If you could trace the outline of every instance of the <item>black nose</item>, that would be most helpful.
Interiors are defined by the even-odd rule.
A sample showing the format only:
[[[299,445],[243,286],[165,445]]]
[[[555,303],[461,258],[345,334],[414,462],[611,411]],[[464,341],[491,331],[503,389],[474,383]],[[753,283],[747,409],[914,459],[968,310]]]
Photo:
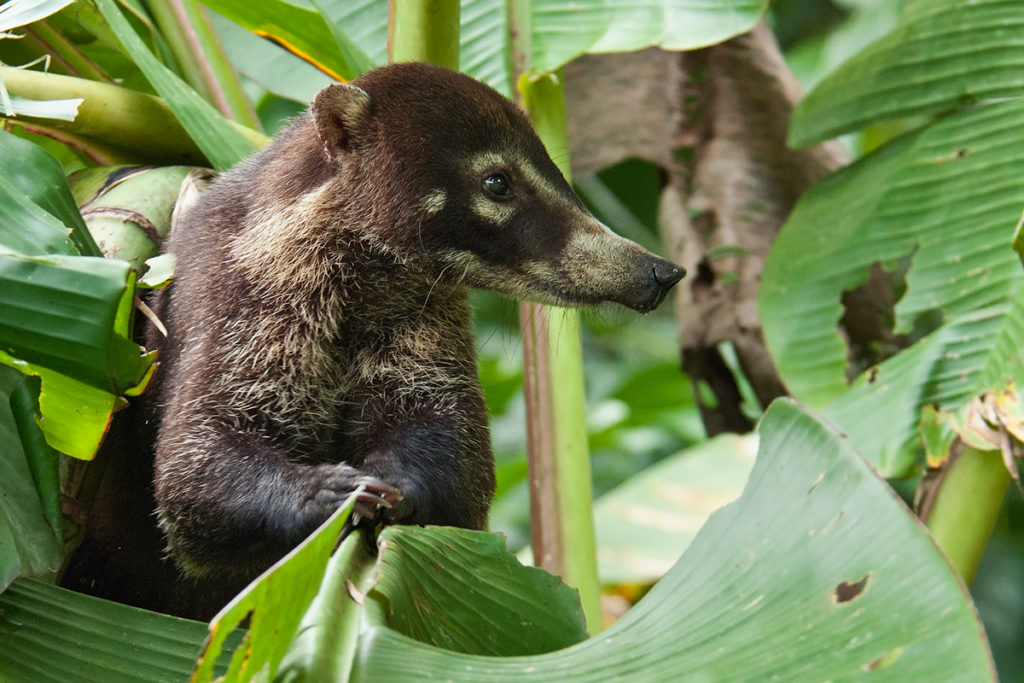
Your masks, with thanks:
[[[667,261],[661,261],[652,266],[651,274],[655,283],[666,293],[678,282],[685,276],[686,272],[683,268]]]
[[[653,310],[661,304],[673,286],[685,276],[685,269],[667,261],[659,259],[651,268],[650,274],[651,276],[652,294],[650,298],[644,305],[642,311],[648,311]]]

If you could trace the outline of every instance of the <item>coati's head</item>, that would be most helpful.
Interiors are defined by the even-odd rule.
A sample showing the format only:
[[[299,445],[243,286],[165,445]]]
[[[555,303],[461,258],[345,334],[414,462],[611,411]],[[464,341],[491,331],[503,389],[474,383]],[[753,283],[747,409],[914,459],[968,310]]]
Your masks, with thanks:
[[[359,183],[364,204],[356,209],[388,245],[401,250],[406,261],[420,263],[430,278],[443,282],[462,283],[522,299],[568,306],[614,301],[642,312],[654,309],[684,274],[683,269],[614,234],[589,213],[557,169],[521,109],[491,88],[468,77],[433,66],[412,63],[387,66],[368,73],[350,85],[331,85],[318,94],[310,110],[317,134],[342,183]]]

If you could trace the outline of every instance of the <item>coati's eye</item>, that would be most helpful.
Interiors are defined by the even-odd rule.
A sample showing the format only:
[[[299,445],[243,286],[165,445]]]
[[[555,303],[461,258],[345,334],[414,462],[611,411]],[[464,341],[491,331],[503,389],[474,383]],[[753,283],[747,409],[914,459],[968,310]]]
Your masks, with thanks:
[[[508,195],[510,191],[510,184],[506,176],[500,173],[494,173],[485,177],[483,181],[483,187],[488,193],[496,197],[504,197]]]

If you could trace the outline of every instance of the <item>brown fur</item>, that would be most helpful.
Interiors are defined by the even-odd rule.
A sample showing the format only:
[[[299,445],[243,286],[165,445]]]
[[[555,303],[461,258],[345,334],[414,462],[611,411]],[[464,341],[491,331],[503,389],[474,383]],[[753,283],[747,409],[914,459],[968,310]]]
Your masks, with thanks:
[[[488,87],[463,76],[425,65],[405,64],[372,71],[351,86],[331,86],[271,146],[215,181],[173,236],[169,248],[178,255],[178,277],[162,305],[168,334],[157,395],[160,424],[155,466],[155,493],[160,521],[174,559],[189,575],[236,586],[265,568],[324,520],[361,481],[371,486],[360,502],[363,514],[374,514],[380,502],[384,520],[484,528],[495,484],[486,410],[477,374],[468,300],[468,285],[544,302],[577,305],[609,300],[649,311],[682,275],[681,269],[612,234],[589,215],[554,166],[520,110]],[[512,187],[511,196],[495,196],[481,184],[498,172]]]

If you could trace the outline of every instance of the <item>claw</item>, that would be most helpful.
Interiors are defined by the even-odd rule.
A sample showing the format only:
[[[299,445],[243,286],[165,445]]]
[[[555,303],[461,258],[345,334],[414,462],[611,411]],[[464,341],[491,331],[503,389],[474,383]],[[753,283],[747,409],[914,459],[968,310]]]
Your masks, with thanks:
[[[364,520],[378,521],[381,516],[382,510],[389,510],[404,498],[399,489],[381,480],[371,476],[362,476],[357,483],[364,489],[358,494],[355,508],[352,514],[353,525],[357,525]]]

